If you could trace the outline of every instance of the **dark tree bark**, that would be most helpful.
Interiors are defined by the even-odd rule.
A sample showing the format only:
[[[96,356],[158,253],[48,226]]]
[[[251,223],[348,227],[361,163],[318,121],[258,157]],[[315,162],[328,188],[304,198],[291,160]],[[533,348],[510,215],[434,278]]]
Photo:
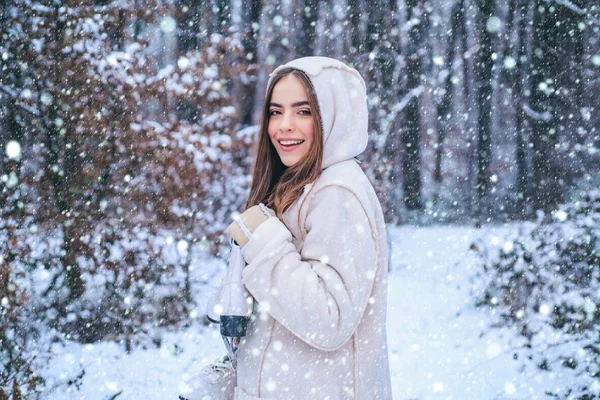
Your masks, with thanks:
[[[176,17],[178,29],[177,33],[179,50],[182,52],[200,49],[209,37],[214,33],[224,34],[228,31],[231,19],[231,0],[177,0],[176,5]]]
[[[363,44],[361,32],[361,17],[362,13],[361,12],[363,4],[361,0],[348,0],[348,5],[349,19],[352,29],[350,33],[350,40],[353,51],[359,53],[363,51]]]
[[[517,196],[516,205],[517,211],[523,216],[527,216],[528,192],[528,178],[529,172],[527,158],[527,143],[525,135],[525,116],[523,110],[524,99],[523,98],[523,88],[525,83],[527,67],[521,60],[527,59],[527,44],[528,30],[527,26],[528,4],[528,0],[513,0],[515,17],[514,18],[518,23],[518,29],[519,33],[517,39],[518,43],[517,62],[519,66],[512,75],[513,83],[512,87],[516,101],[515,130],[516,128],[516,162],[517,166],[516,183],[516,192]]]
[[[488,29],[489,22],[495,11],[495,0],[483,0],[478,3],[478,26],[481,33],[480,46],[476,68],[478,115],[477,128],[478,128],[477,149],[477,197],[479,212],[478,218],[488,213],[482,207],[487,208],[485,204],[487,196],[489,192],[491,153],[492,89],[492,73],[493,63],[492,54],[494,50],[494,42],[493,38],[496,34]]]
[[[177,3],[177,11],[176,15],[177,27],[177,52],[181,55],[191,51],[196,51],[200,49],[203,42],[201,32],[203,28],[201,7],[205,4],[203,0],[198,1],[190,0],[179,0]],[[202,111],[186,102],[179,102],[175,105],[176,113],[180,118],[198,121]]]
[[[380,39],[373,49],[366,48],[362,45],[365,53],[354,57],[354,61],[365,79],[367,84],[367,92],[377,97],[381,100],[376,108],[376,112],[371,112],[369,118],[369,129],[375,134],[372,138],[382,135],[372,142],[378,150],[377,155],[370,153],[371,177],[376,182],[377,190],[384,205],[386,221],[400,223],[401,219],[402,190],[402,133],[403,115],[396,107],[406,90],[406,83],[403,79],[405,68],[398,62],[402,51],[402,46],[399,34],[401,24],[398,14],[397,2],[389,0],[386,4],[387,12],[383,16],[380,11],[370,13],[367,17],[379,20],[382,26],[378,27],[381,33]],[[354,48],[354,44],[349,43],[350,52]],[[367,25],[365,20],[364,24],[357,21],[359,26]],[[349,18],[358,12],[350,12]],[[385,119],[380,117],[386,115]]]
[[[178,0],[177,7],[178,11],[176,15],[177,27],[177,43],[179,52],[182,53],[193,50],[198,50],[201,46],[203,42],[201,33],[206,23],[203,19],[203,7],[207,0]]]
[[[21,176],[22,157],[17,159],[9,159],[5,157],[6,153],[6,144],[13,140],[20,144],[23,148],[25,136],[24,124],[20,120],[21,111],[19,108],[15,99],[6,99],[5,95],[0,102],[0,127],[3,141],[0,145],[0,173],[5,176],[9,176],[14,173],[19,180]],[[3,190],[0,190],[0,218],[7,220],[10,218],[23,213],[23,209],[17,205],[20,201],[21,195],[17,196],[10,196],[12,193],[21,191],[20,184],[10,190],[8,186],[3,186]],[[0,84],[5,84],[7,81],[20,82],[20,69],[15,65],[11,65],[11,68],[7,68],[0,72]],[[9,226],[7,232],[14,233],[14,226]],[[10,255],[8,255],[7,266],[10,267],[11,263]],[[4,291],[0,287],[0,293],[8,293]]]
[[[224,34],[228,32],[231,21],[231,15],[232,9],[230,0],[217,0],[217,33]]]
[[[122,51],[124,47],[125,43],[125,32],[127,28],[127,15],[125,9],[118,10],[117,22],[115,25],[114,30],[112,30],[110,37],[111,39],[112,47],[117,50]]]
[[[585,17],[572,10],[568,5],[556,3],[551,4],[542,0],[535,0],[533,19],[533,51],[531,63],[533,72],[530,83],[531,98],[528,115],[532,130],[531,135],[532,153],[532,199],[533,207],[548,212],[556,208],[563,200],[564,172],[556,147],[559,142],[559,136],[569,122],[562,117],[563,113],[569,112],[570,98],[571,94],[565,89],[574,87],[574,74],[565,74],[564,69],[571,69],[570,62],[577,57],[580,50],[581,32],[577,25]],[[570,2],[577,7],[582,7],[583,0]]]
[[[298,34],[298,45],[296,49],[297,53],[297,57],[311,56],[314,55],[315,49],[315,44],[316,26],[318,18],[319,1],[315,0],[306,0],[300,5],[301,25]]]
[[[463,18],[461,26],[460,40],[463,60],[462,67],[464,108],[465,106],[464,116],[462,120],[462,125],[463,129],[466,133],[466,171],[467,175],[465,181],[467,194],[464,198],[466,203],[465,206],[471,216],[475,216],[475,205],[476,203],[473,189],[476,185],[476,146],[474,133],[476,124],[474,120],[472,111],[475,107],[473,100],[475,91],[474,86],[474,74],[473,57],[466,54],[470,52],[469,45],[470,33],[468,27],[471,23],[468,11],[472,6],[468,0],[458,0],[462,4]]]
[[[85,286],[77,259],[85,245],[82,243],[83,231],[87,226],[86,222],[80,219],[75,204],[85,201],[79,197],[81,193],[79,189],[84,183],[79,180],[82,162],[76,151],[79,147],[75,146],[67,148],[61,139],[61,132],[54,123],[50,122],[46,127],[47,131],[48,157],[46,164],[46,173],[51,174],[55,199],[57,206],[57,214],[60,218],[63,232],[63,251],[60,264],[64,267],[65,281],[69,291],[69,299],[79,298],[85,291]],[[48,109],[47,121],[54,121],[59,118],[58,105],[56,101]],[[54,93],[54,100],[61,97]],[[56,166],[60,166],[58,170],[54,170]],[[65,149],[61,152],[63,145]]]
[[[419,96],[412,96],[405,109],[405,130],[402,138],[405,152],[403,162],[404,188],[404,203],[408,210],[418,210],[422,207],[421,194],[420,126],[420,107]],[[407,86],[409,91],[417,88],[421,85],[422,63],[420,48],[427,30],[428,19],[427,6],[423,0],[409,0],[406,2],[407,8],[407,15],[420,21],[411,27],[409,33],[409,42],[407,50]]]
[[[17,59],[11,61],[6,61],[0,71],[0,112],[0,174],[7,175],[17,167],[20,168],[20,163],[6,158],[6,144],[12,140],[17,140],[21,145],[24,138],[24,130],[18,119],[18,115],[20,112],[15,96],[19,93],[16,89],[21,85],[21,69],[17,64]],[[8,22],[9,17],[6,11],[7,4],[3,1],[0,7],[0,37],[8,35],[7,31],[10,26]],[[3,204],[0,203],[0,211]],[[13,88],[10,90],[3,88]]]
[[[365,38],[363,38],[365,45],[365,50],[370,51],[380,44],[385,27],[385,19],[389,5],[387,0],[371,0],[366,3],[366,11],[368,15]]]
[[[452,117],[453,84],[452,79],[455,73],[454,68],[454,64],[458,36],[461,32],[461,25],[464,11],[462,1],[457,1],[452,9],[451,16],[451,31],[450,33],[447,57],[448,73],[445,79],[443,96],[437,110],[438,120],[438,137],[435,152],[435,162],[433,178],[437,185],[437,193],[438,195],[442,182],[442,157],[444,153],[444,149],[446,134],[449,127],[448,124]]]
[[[46,144],[47,158],[45,162],[45,175],[51,177],[54,199],[57,210],[57,215],[63,230],[63,252],[61,258],[61,264],[64,269],[65,282],[69,292],[69,299],[79,298],[85,291],[85,284],[81,276],[81,271],[77,259],[80,254],[82,233],[79,228],[73,206],[76,201],[84,201],[78,197],[80,193],[76,188],[83,183],[78,181],[81,177],[78,173],[81,169],[82,158],[77,154],[77,146],[65,146],[60,130],[54,122],[59,118],[60,89],[52,86],[61,81],[59,77],[63,72],[59,67],[63,62],[57,59],[63,56],[56,54],[57,61],[52,68],[50,82],[46,81],[48,92],[52,94],[53,102],[48,108],[48,113],[44,121],[46,132]],[[53,40],[58,45],[62,41],[67,22],[59,17],[59,3],[54,9],[56,25],[53,31],[54,35]],[[40,98],[37,104],[41,104]]]
[[[244,0],[242,3],[242,25],[241,30],[243,34],[242,41],[248,66],[256,65],[257,60],[259,25],[261,10],[261,2],[254,0]],[[253,75],[248,75],[248,82],[240,82],[237,93],[240,93],[239,103],[241,108],[240,113],[240,123],[244,126],[248,126],[259,121],[253,121],[254,97],[254,86],[256,82]],[[256,68],[249,68],[251,73]]]

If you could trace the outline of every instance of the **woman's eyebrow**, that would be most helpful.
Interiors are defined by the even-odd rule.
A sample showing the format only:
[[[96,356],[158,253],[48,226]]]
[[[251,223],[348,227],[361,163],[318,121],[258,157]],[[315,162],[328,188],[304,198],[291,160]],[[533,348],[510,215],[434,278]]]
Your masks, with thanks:
[[[310,105],[310,102],[308,101],[301,101],[291,104],[292,108],[299,107],[305,105]],[[283,108],[284,107],[280,104],[274,102],[270,102],[270,106],[275,107]]]
[[[299,107],[305,105],[310,105],[309,101],[300,101],[298,102],[294,103],[293,102],[292,107],[296,108],[294,107]]]

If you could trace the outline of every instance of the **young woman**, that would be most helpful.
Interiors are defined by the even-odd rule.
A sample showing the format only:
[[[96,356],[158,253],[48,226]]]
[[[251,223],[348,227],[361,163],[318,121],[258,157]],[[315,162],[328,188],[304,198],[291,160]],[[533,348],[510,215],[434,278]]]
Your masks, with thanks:
[[[322,57],[308,57],[295,60],[278,68],[271,74],[267,90],[252,183],[246,211],[226,231],[241,247],[246,264],[242,280],[258,306],[247,336],[242,339],[237,350],[237,399],[359,399],[364,400],[391,399],[386,330],[387,252],[384,222],[380,204],[370,183],[355,159],[367,146],[367,111],[365,83],[357,71],[336,60]],[[274,211],[275,217],[268,212],[267,207]]]

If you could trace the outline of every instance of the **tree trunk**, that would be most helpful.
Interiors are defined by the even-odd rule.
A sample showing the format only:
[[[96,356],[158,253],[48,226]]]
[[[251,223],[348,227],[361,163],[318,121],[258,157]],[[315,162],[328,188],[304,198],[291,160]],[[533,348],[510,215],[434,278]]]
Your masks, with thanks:
[[[231,23],[231,16],[232,8],[230,0],[217,0],[217,9],[218,7],[217,16],[217,22],[218,20],[217,28],[217,32],[221,34],[227,34],[229,27]]]
[[[384,20],[388,10],[388,1],[384,0],[369,0],[366,5],[366,10],[368,17],[366,27],[366,34],[363,40],[367,51],[371,51],[380,44],[384,28]]]
[[[178,12],[176,17],[177,25],[177,44],[179,53],[185,53],[192,50],[197,50],[202,46],[201,37],[201,32],[203,28],[202,8],[204,0],[195,1],[191,0],[180,0],[176,3]]]
[[[438,128],[438,138],[435,151],[435,162],[433,178],[436,183],[436,195],[433,202],[437,202],[441,190],[442,180],[442,158],[444,151],[444,144],[449,123],[452,119],[452,107],[453,91],[454,63],[457,38],[460,32],[460,27],[463,17],[462,1],[458,1],[454,6],[451,13],[451,31],[448,43],[447,63],[448,73],[445,79],[443,96],[437,111],[439,125]]]
[[[364,44],[362,33],[362,19],[361,17],[363,13],[361,13],[362,7],[363,5],[361,0],[348,0],[348,9],[349,15],[348,15],[351,27],[350,36],[351,49],[354,53],[358,53],[363,52],[363,48]]]
[[[405,109],[405,130],[402,138],[405,152],[403,161],[404,189],[404,203],[408,210],[418,210],[422,207],[421,194],[421,171],[420,148],[420,96],[414,96],[408,103]],[[422,63],[420,49],[426,30],[428,18],[426,6],[422,0],[407,0],[407,15],[420,21],[409,30],[409,42],[407,52],[407,86],[409,91],[415,89],[421,85]]]
[[[256,65],[257,59],[257,47],[258,45],[257,38],[259,34],[259,23],[262,7],[260,1],[252,0],[242,0],[242,16],[241,20],[242,26],[240,30],[242,33],[242,41],[248,65]],[[241,82],[237,89],[239,93],[240,111],[240,122],[242,126],[248,126],[258,122],[253,120],[253,112],[255,99],[254,93],[256,82],[255,76],[250,73],[248,76],[248,82]],[[250,71],[255,68],[249,68]]]
[[[515,123],[516,135],[516,155],[517,173],[516,192],[517,196],[516,207],[518,212],[524,217],[528,217],[528,181],[527,142],[525,135],[525,116],[523,110],[524,99],[523,92],[528,67],[521,60],[527,59],[527,30],[528,0],[513,0],[520,5],[515,8],[516,15],[519,15],[518,22],[518,51],[517,61],[518,67],[515,73],[513,86],[516,106],[516,119]]]
[[[63,251],[60,259],[64,270],[66,285],[69,291],[69,299],[79,298],[85,291],[85,286],[77,260],[81,247],[81,240],[82,234],[79,230],[74,203],[84,201],[78,196],[81,192],[77,190],[78,185],[84,185],[78,178],[82,160],[78,153],[76,144],[70,147],[64,146],[64,151],[61,151],[62,137],[68,134],[61,135],[61,129],[54,123],[59,117],[60,88],[48,87],[48,92],[52,94],[52,103],[48,108],[48,114],[45,120],[47,158],[44,165],[46,176],[51,177],[54,199],[60,224],[62,225],[63,237]],[[59,12],[59,5],[55,5],[56,25],[53,39],[56,44],[61,43],[66,25],[62,18],[58,18]],[[57,58],[53,68],[51,82],[60,82],[59,75],[64,72],[60,69],[64,61]],[[72,133],[74,141],[78,140],[76,135]]]
[[[479,3],[478,16],[478,26],[481,32],[480,47],[476,69],[478,113],[477,126],[478,130],[477,143],[477,187],[478,217],[484,217],[488,212],[487,196],[489,192],[491,153],[492,91],[492,75],[493,61],[492,57],[494,41],[492,37],[496,35],[492,28],[491,18],[495,15],[495,0],[483,0]]]
[[[469,31],[468,26],[472,25],[468,11],[473,7],[467,0],[458,0],[461,5],[462,17],[459,34],[462,63],[462,96],[464,100],[464,108],[461,120],[461,128],[465,135],[466,148],[465,161],[466,170],[464,199],[465,203],[465,208],[471,216],[475,215],[475,208],[474,193],[473,189],[476,185],[476,150],[474,132],[476,123],[474,122],[473,111],[475,105],[473,101],[474,87],[474,68],[472,64],[472,58],[469,47]]]
[[[567,127],[569,122],[564,120],[561,115],[569,112],[568,106],[572,95],[563,89],[572,85],[573,74],[564,74],[572,59],[576,59],[581,39],[581,32],[577,25],[584,17],[576,13],[569,6],[561,4],[552,5],[542,0],[535,0],[533,20],[533,51],[531,63],[533,72],[530,83],[531,101],[528,116],[531,124],[532,164],[533,175],[532,186],[532,201],[534,208],[548,212],[556,208],[563,200],[564,173],[556,146],[559,142],[559,133]],[[578,6],[579,1],[573,1],[574,6]]]
[[[297,46],[296,51],[298,57],[313,56],[315,51],[316,27],[319,9],[319,1],[315,0],[305,0],[304,2],[300,2],[301,25],[298,31]]]

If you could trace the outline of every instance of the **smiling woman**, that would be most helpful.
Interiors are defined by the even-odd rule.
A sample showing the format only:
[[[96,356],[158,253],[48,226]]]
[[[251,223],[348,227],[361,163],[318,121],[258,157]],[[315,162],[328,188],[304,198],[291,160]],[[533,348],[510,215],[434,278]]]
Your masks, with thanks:
[[[269,114],[268,133],[272,143],[285,166],[290,167],[296,164],[305,157],[312,145],[314,138],[314,128],[315,122],[313,117],[308,94],[301,80],[291,74],[282,78],[274,87],[269,106]]]
[[[278,217],[282,218],[283,212],[291,206],[300,196],[306,185],[317,180],[323,168],[323,129],[320,105],[311,79],[307,73],[301,69],[282,66],[271,74],[262,113],[261,126],[250,194],[246,204],[248,208],[263,202],[274,210]]]
[[[227,227],[227,233],[240,247],[245,262],[240,279],[257,306],[245,336],[241,338],[235,354],[237,359],[236,378],[234,399],[241,400],[269,398],[288,399],[391,399],[386,330],[387,244],[382,210],[373,188],[355,159],[367,146],[367,111],[365,83],[357,71],[336,60],[322,57],[308,57],[296,60],[278,68],[271,74],[264,106],[251,188],[246,210]],[[201,396],[184,397],[189,400],[198,400]]]

